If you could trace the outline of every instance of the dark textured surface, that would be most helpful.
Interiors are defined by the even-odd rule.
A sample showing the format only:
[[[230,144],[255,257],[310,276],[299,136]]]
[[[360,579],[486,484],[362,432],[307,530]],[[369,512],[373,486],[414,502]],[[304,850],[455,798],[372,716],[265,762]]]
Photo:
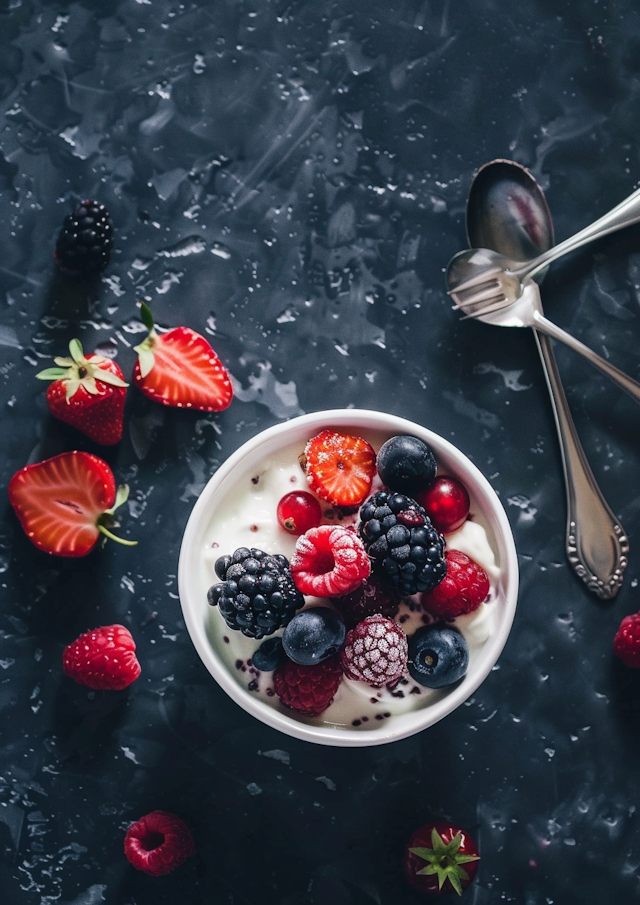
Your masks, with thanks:
[[[220,416],[165,410],[130,389],[124,441],[101,454],[133,491],[124,520],[138,548],[108,547],[80,561],[51,560],[30,545],[4,498],[0,541],[0,884],[6,905],[157,905],[181,901],[244,905],[389,905],[418,902],[400,878],[401,847],[417,824],[449,816],[476,836],[482,857],[476,882],[463,899],[476,905],[596,905],[640,899],[640,835],[638,766],[640,677],[613,662],[611,640],[622,617],[640,607],[639,409],[568,349],[556,350],[572,409],[594,473],[631,539],[630,565],[619,597],[603,605],[574,577],[564,554],[564,493],[552,416],[532,335],[459,320],[443,292],[443,267],[464,242],[464,205],[473,170],[492,157],[511,157],[529,166],[546,190],[560,240],[630,193],[640,180],[640,14],[633,0],[573,2],[282,0],[171,2],[164,0],[3,0],[0,4],[0,235],[1,484],[25,464],[71,448],[99,450],[49,416],[36,372],[65,351],[71,337],[112,352],[128,375],[141,328],[136,300],[146,296],[161,327],[186,324],[208,336],[232,373],[237,398]],[[299,413],[347,405],[384,410],[415,419],[457,444],[493,482],[513,525],[521,566],[521,593],[513,632],[494,672],[467,705],[417,738],[370,750],[319,749],[268,730],[227,699],[202,666],[184,629],[175,574],[181,536],[194,501],[215,467],[256,431]],[[554,265],[543,287],[546,312],[613,362],[638,378],[639,226]],[[132,628],[144,673],[127,693],[90,693],[61,676],[61,648],[85,629],[118,620]],[[116,249],[108,269],[93,287],[76,287],[54,273],[52,253],[63,216],[83,197],[96,197],[112,211]],[[131,869],[122,853],[126,825],[156,807],[180,814],[193,829],[199,854],[167,879],[153,879]]]

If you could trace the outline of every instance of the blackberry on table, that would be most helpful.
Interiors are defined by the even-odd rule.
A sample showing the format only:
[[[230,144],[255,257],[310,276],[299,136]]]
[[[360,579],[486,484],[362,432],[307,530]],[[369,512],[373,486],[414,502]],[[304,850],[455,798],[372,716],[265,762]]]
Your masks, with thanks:
[[[298,609],[302,608],[305,602],[302,594],[295,586],[286,557],[280,554],[270,555],[259,549],[242,547],[235,550],[234,554],[221,557],[215,562],[215,570],[221,582],[212,586],[208,592],[209,605],[217,606],[229,628],[239,631],[247,637],[259,639],[288,624]]]
[[[86,200],[65,217],[62,228],[58,236],[54,257],[61,272],[68,276],[87,276],[98,273],[106,267],[109,261],[112,244],[112,234],[113,230],[111,218],[105,206],[94,200]]]
[[[424,509],[413,499],[403,494],[381,491],[370,497],[361,508],[358,529],[367,551],[372,560],[374,570],[393,584],[404,595],[410,595],[430,590],[441,582],[446,576],[445,541],[432,524]]]

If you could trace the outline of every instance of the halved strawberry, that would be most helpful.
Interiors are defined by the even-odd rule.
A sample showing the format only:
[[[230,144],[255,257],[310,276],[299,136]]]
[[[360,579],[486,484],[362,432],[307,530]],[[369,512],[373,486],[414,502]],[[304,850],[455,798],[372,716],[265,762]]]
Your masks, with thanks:
[[[123,379],[122,371],[115,361],[94,353],[85,357],[80,343],[76,338],[69,343],[70,357],[56,357],[54,361],[58,367],[45,369],[35,376],[39,379],[53,381],[47,391],[47,403],[52,414],[62,421],[76,427],[97,443],[105,445],[113,445],[121,440],[123,428],[123,416],[127,383]]]
[[[35,546],[47,553],[65,557],[78,557],[86,555],[95,547],[101,536],[110,538],[130,547],[138,542],[115,537],[110,529],[116,525],[114,515],[116,508],[127,500],[129,488],[125,485],[116,489],[115,479],[108,464],[95,455],[80,451],[73,451],[60,454],[44,461],[23,467],[13,475],[8,488],[9,499],[27,535]]]
[[[309,485],[318,496],[333,505],[347,507],[360,505],[368,495],[375,472],[376,454],[370,444],[361,437],[346,435],[326,429],[307,442],[302,460]]]
[[[189,327],[180,326],[161,334],[156,332],[150,308],[144,302],[140,304],[142,319],[149,332],[147,338],[135,348],[139,356],[133,371],[133,380],[143,393],[155,401],[168,406],[182,407],[205,411],[220,411],[228,407],[232,399],[233,391],[228,372],[207,340]]]

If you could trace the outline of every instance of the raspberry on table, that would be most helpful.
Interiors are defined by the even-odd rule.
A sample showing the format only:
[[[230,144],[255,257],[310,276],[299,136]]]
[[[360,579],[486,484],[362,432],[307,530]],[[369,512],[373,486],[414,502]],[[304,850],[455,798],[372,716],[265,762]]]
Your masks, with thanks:
[[[343,434],[329,430],[324,430],[307,442],[302,460],[310,488],[322,499],[336,506],[347,507],[360,505],[370,491],[372,481],[375,474],[376,454],[370,444],[362,438]]]
[[[99,201],[85,200],[71,213],[66,216],[57,240],[54,258],[61,272],[68,276],[76,277],[97,274],[108,265],[112,244],[112,221],[107,209]]]
[[[434,588],[421,596],[422,607],[428,612],[443,619],[452,619],[471,612],[478,608],[487,597],[490,587],[489,579],[484,569],[464,552],[456,550],[450,550],[445,553],[447,569],[446,577]]]
[[[161,876],[172,872],[194,853],[195,845],[190,829],[182,819],[168,812],[157,810],[144,816],[131,825],[126,832],[124,844],[124,854],[135,868],[153,876]]]
[[[354,591],[371,572],[371,564],[362,542],[353,529],[341,526],[323,525],[311,529],[298,538],[290,564],[291,570],[296,587],[304,594],[320,597],[334,597]]]
[[[367,617],[378,613],[392,620],[397,615],[402,597],[397,589],[373,573],[368,578],[364,579],[358,588],[349,594],[338,597],[333,601],[336,607],[342,615],[348,628],[352,628]]]
[[[365,619],[347,633],[346,641],[341,654],[343,669],[350,678],[363,681],[374,687],[381,687],[400,678],[406,670],[408,658],[408,640],[406,634],[394,621],[381,615],[373,615]]]
[[[613,647],[615,655],[627,666],[633,668],[640,668],[640,613],[636,613],[624,617],[614,638]]]
[[[133,637],[127,628],[121,625],[115,624],[94,629],[81,635],[73,642],[66,646],[63,652],[63,672],[77,683],[96,690],[122,690],[138,678],[141,672],[141,668],[135,653],[136,646]]]
[[[343,674],[340,659],[336,656],[311,666],[297,664],[289,660],[275,670],[273,677],[275,693],[283,704],[296,712],[310,716],[318,716],[329,707],[338,689]]]

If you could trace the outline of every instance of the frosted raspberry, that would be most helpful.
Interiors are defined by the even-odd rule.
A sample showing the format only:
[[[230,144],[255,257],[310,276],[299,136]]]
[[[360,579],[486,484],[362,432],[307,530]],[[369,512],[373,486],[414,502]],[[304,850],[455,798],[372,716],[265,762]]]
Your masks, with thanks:
[[[283,665],[275,670],[273,680],[276,694],[284,705],[304,715],[315,716],[321,714],[331,704],[342,678],[342,668],[338,657],[333,657],[312,666],[300,665],[289,660]]]
[[[446,577],[432,590],[421,595],[422,606],[427,612],[444,619],[452,619],[471,612],[478,608],[488,595],[490,586],[488,577],[483,568],[462,551],[450,550],[445,553],[447,569]]]
[[[375,687],[381,687],[398,679],[402,676],[407,666],[408,654],[408,641],[404,632],[394,621],[378,614],[366,618],[347,634],[346,642],[341,654],[343,668],[350,678],[363,681]]]
[[[296,587],[304,594],[320,597],[334,597],[353,592],[370,573],[371,565],[363,544],[353,529],[340,526],[323,525],[311,529],[298,538],[295,549],[290,561],[290,567]]]
[[[183,820],[173,814],[160,810],[156,810],[139,819],[128,828],[124,843],[124,851],[128,860],[135,868],[153,876],[161,876],[171,872],[182,864],[195,850],[194,842],[190,829]]]

